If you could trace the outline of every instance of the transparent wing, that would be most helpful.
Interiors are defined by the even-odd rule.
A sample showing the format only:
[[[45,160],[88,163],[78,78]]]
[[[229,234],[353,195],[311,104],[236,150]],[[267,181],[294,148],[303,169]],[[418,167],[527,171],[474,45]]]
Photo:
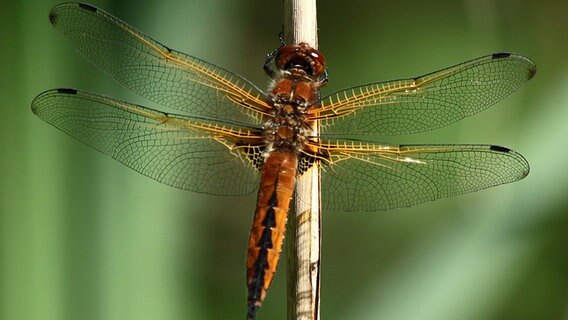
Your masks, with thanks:
[[[313,147],[319,149],[321,154],[320,159],[323,163],[322,174],[322,200],[324,208],[343,211],[375,211],[406,207],[437,199],[476,191],[498,185],[513,182],[524,178],[529,172],[529,164],[521,155],[505,147],[488,145],[381,145],[351,141],[340,141],[335,143],[314,144]]]
[[[58,89],[45,92],[36,97],[32,103],[32,110],[38,117],[60,129],[78,140],[110,156],[136,171],[165,184],[187,190],[218,195],[240,195],[250,193],[258,187],[259,179],[258,167],[262,162],[263,138],[255,128],[240,127],[226,123],[221,123],[208,120],[164,113],[110,98],[71,89]]]
[[[442,127],[479,112],[493,105],[520,87],[536,74],[535,64],[527,58],[513,53],[496,53],[413,79],[400,80],[371,84],[340,91],[323,99],[320,107],[312,109],[310,116],[313,120],[321,119],[322,133],[330,135],[346,134],[351,135],[369,135],[378,136],[416,133]]]
[[[262,92],[242,77],[209,63],[191,56],[172,50],[140,32],[114,16],[92,6],[78,3],[65,3],[52,8],[49,16],[52,24],[78,51],[97,67],[126,87],[152,101],[168,107],[195,115],[200,115],[255,125],[263,122],[262,117],[270,108]]]

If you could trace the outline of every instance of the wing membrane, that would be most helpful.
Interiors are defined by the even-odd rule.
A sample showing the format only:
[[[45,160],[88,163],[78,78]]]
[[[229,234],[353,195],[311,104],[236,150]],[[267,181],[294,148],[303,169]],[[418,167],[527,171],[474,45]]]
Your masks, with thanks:
[[[84,56],[97,67],[123,85],[148,99],[165,106],[192,114],[224,119],[247,124],[260,124],[269,107],[262,92],[242,77],[199,59],[170,49],[138,31],[121,20],[101,10],[88,5],[75,3],[66,3],[54,7],[50,13],[50,21],[61,34]]]
[[[258,187],[259,174],[256,169],[262,161],[262,138],[256,129],[236,126],[202,119],[164,113],[110,98],[71,89],[58,89],[45,92],[36,97],[32,103],[32,111],[42,119],[82,142],[110,156],[136,171],[168,185],[187,190],[218,195],[240,195],[250,193]]]
[[[406,207],[437,199],[476,191],[498,185],[513,182],[523,178],[529,173],[529,165],[521,155],[505,147],[486,145],[381,145],[351,141],[342,141],[334,143],[324,143],[312,146],[319,149],[322,154],[329,154],[323,162],[322,177],[322,199],[324,207],[332,210],[349,211],[375,211]]]
[[[534,63],[527,58],[513,53],[500,53],[483,57],[426,75],[417,78],[370,84],[341,91],[331,95],[322,100],[321,107],[313,109],[311,116],[315,119],[321,119],[322,133],[330,135],[346,134],[351,135],[395,135],[416,133],[442,127],[488,108],[513,92],[534,76],[536,69]]]

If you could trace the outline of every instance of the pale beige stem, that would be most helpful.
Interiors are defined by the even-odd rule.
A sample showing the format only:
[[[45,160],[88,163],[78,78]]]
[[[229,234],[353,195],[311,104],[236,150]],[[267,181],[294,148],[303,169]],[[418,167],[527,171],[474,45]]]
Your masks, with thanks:
[[[295,199],[295,210],[289,215],[287,237],[287,264],[288,320],[319,320],[320,264],[321,234],[320,176],[318,166],[313,166],[297,180]],[[287,44],[305,42],[315,49],[318,45],[317,34],[316,0],[284,0],[284,39]],[[315,135],[320,130],[317,123],[314,127]]]

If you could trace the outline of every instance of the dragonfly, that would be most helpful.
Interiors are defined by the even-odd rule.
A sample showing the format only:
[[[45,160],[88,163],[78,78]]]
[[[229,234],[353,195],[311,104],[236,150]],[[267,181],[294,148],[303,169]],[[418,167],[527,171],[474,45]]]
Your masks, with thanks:
[[[523,179],[529,172],[529,164],[522,155],[506,147],[496,145],[438,144],[397,145],[374,142],[378,137],[418,133],[443,127],[488,108],[518,89],[535,75],[536,67],[530,59],[516,53],[495,53],[415,78],[373,83],[342,90],[322,98],[319,91],[328,81],[325,56],[305,43],[285,44],[267,56],[263,69],[272,80],[267,90],[263,91],[239,75],[195,57],[169,48],[101,9],[82,3],[66,3],[54,7],[49,14],[49,21],[77,51],[99,69],[125,87],[153,102],[180,112],[168,113],[77,89],[61,88],[42,92],[32,101],[32,111],[43,120],[82,142],[108,155],[138,172],[164,184],[189,191],[222,196],[236,196],[259,192],[248,244],[247,267],[247,319],[254,319],[274,276],[281,250],[289,207],[297,178],[313,166],[321,167],[321,196],[324,209],[340,211],[379,211],[411,206],[436,199],[463,194]]]

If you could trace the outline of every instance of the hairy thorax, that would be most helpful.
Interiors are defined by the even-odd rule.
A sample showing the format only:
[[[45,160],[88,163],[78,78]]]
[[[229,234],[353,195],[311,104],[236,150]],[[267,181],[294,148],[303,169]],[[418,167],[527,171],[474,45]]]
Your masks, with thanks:
[[[288,71],[282,71],[279,76],[275,79],[269,90],[269,96],[273,103],[273,112],[270,118],[264,123],[265,136],[270,147],[269,149],[289,150],[300,151],[305,140],[311,136],[312,129],[310,125],[306,120],[306,113],[314,104],[318,97],[318,86],[311,78],[307,76],[303,70],[290,70]]]

